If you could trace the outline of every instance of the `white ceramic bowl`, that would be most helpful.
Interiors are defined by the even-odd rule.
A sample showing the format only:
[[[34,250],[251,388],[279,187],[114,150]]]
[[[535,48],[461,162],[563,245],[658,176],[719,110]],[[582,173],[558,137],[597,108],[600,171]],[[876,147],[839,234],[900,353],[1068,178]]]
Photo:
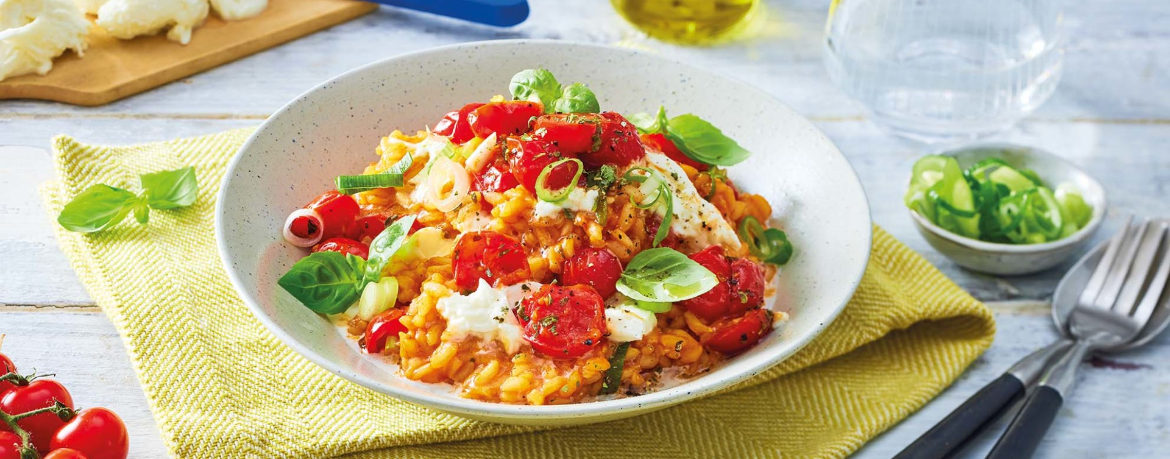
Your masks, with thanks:
[[[496,41],[443,47],[388,59],[348,72],[301,95],[270,117],[242,148],[230,165],[217,202],[216,221],[218,248],[233,284],[259,320],[287,345],[330,372],[382,393],[432,408],[477,419],[518,424],[580,424],[624,417],[665,407],[708,394],[756,375],[792,355],[829,325],[851,297],[867,264],[871,242],[871,220],[864,191],[848,162],[818,129],[774,98],[750,86],[660,57],[630,50],[547,41]],[[675,115],[690,112],[702,115],[756,154],[729,172],[742,188],[763,195],[776,206],[797,252],[781,276],[782,295],[777,308],[791,312],[792,322],[748,352],[734,358],[709,373],[674,387],[636,397],[558,406],[520,406],[467,400],[451,393],[449,386],[419,383],[399,376],[394,366],[361,353],[324,318],[310,311],[277,286],[276,279],[306,253],[282,242],[281,227],[288,213],[330,188],[335,175],[355,173],[375,159],[374,150],[380,139],[395,129],[412,131],[434,123],[453,107],[507,93],[509,80],[516,71],[537,67],[549,68],[562,82],[585,82],[597,94],[604,109],[624,112],[653,111],[662,103]]]
[[[1038,149],[1003,143],[983,143],[937,153],[955,157],[963,169],[989,157],[1001,158],[1014,166],[1032,169],[1052,188],[1064,183],[1071,183],[1080,189],[1087,204],[1093,207],[1093,215],[1085,227],[1069,237],[1048,243],[1019,245],[987,242],[965,237],[942,229],[913,210],[909,212],[919,232],[931,246],[961,266],[976,271],[998,275],[1020,275],[1043,271],[1066,261],[1083,250],[1101,224],[1107,208],[1106,194],[1101,184],[1075,165],[1054,154]]]

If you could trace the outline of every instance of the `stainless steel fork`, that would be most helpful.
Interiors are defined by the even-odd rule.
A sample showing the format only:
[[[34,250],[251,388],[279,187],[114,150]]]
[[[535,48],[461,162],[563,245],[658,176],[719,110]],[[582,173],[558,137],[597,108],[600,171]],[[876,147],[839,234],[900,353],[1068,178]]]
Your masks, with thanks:
[[[1165,289],[1170,272],[1170,242],[1165,241],[1170,228],[1167,222],[1148,222],[1125,227],[1125,236],[1112,241],[1082,292],[1069,320],[1069,331],[1077,341],[1055,363],[1028,397],[1008,428],[987,457],[991,459],[1030,458],[1051,424],[1064,399],[1071,395],[1078,366],[1093,350],[1123,344],[1133,340],[1147,324]]]

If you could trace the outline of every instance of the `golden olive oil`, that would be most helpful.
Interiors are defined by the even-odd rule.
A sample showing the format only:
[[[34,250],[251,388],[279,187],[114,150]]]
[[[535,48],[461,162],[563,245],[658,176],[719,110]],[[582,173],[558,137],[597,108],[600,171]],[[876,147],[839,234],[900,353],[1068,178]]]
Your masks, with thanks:
[[[707,44],[730,38],[743,29],[756,13],[759,8],[759,0],[611,0],[612,4],[625,19],[644,32],[657,39],[688,44]]]

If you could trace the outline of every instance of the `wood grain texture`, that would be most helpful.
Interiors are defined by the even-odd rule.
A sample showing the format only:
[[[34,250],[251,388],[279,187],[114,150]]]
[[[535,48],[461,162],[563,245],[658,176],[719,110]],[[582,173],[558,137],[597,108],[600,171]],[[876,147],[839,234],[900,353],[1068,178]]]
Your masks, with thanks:
[[[224,21],[213,12],[204,24],[195,29],[190,42],[185,45],[169,40],[163,33],[129,40],[115,39],[99,27],[91,26],[88,40],[89,48],[81,55],[71,52],[55,61],[53,69],[46,75],[25,75],[0,82],[0,99],[41,99],[88,106],[102,105],[194,74],[351,19],[377,9],[375,4],[345,0],[272,0],[266,10],[258,16],[240,21]]]
[[[605,1],[533,0],[531,20],[514,29],[497,29],[390,8],[102,107],[87,108],[33,101],[0,101],[0,144],[47,146],[49,137],[66,132],[87,143],[126,144],[203,134],[256,124],[298,94],[339,73],[396,54],[465,41],[508,38],[544,38],[639,47],[757,85],[814,121],[845,152],[867,189],[874,220],[980,299],[993,300],[999,329],[995,345],[936,400],[863,448],[857,458],[889,458],[1022,356],[1051,340],[1055,335],[1045,302],[1064,270],[1011,278],[988,277],[958,268],[928,246],[914,230],[900,199],[909,167],[924,149],[886,136],[869,123],[862,108],[831,85],[821,63],[821,33],[828,4],[825,0],[767,0],[768,21],[752,39],[714,48],[684,48],[647,40],[621,21]],[[1086,0],[1068,3],[1070,32],[1063,82],[1051,101],[1000,139],[1051,149],[1086,168],[1108,188],[1112,212],[1098,239],[1115,229],[1121,213],[1170,214],[1170,54],[1170,2],[1151,0]],[[156,458],[166,454],[115,330],[92,304],[56,246],[47,216],[34,189],[53,173],[47,156],[0,156],[0,218],[8,224],[0,235],[0,255],[5,257],[5,275],[0,277],[0,333],[11,334],[4,346],[18,361],[56,372],[78,392],[79,403],[112,406],[132,424],[132,458]],[[1113,358],[1137,365],[1134,371],[1084,366],[1080,385],[1036,455],[1045,459],[1093,457],[1130,458],[1164,457],[1170,436],[1170,369],[1165,364],[1170,338],[1163,336],[1146,348]],[[986,437],[960,457],[981,458],[994,442],[994,435]],[[46,329],[62,336],[49,340]]]

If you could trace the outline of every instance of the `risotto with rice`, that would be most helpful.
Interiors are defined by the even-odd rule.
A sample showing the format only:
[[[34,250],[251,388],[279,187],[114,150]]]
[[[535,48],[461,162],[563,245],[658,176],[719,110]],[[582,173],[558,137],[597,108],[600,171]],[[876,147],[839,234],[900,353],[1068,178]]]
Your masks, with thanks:
[[[690,113],[669,118],[661,107],[655,115],[603,112],[594,93],[580,83],[563,86],[546,70],[535,69],[518,73],[510,83],[511,100],[500,96],[450,112],[431,129],[409,134],[397,131],[380,140],[374,161],[359,175],[338,176],[335,188],[290,214],[283,231],[287,242],[311,251],[277,282],[303,305],[336,321],[366,352],[396,361],[404,377],[428,383],[448,383],[464,398],[515,404],[561,404],[641,394],[659,387],[665,374],[685,378],[698,375],[755,345],[788,316],[772,309],[778,267],[788,261],[793,249],[782,230],[767,227],[773,208],[763,197],[738,190],[724,169],[745,160],[749,153],[711,124]]]

